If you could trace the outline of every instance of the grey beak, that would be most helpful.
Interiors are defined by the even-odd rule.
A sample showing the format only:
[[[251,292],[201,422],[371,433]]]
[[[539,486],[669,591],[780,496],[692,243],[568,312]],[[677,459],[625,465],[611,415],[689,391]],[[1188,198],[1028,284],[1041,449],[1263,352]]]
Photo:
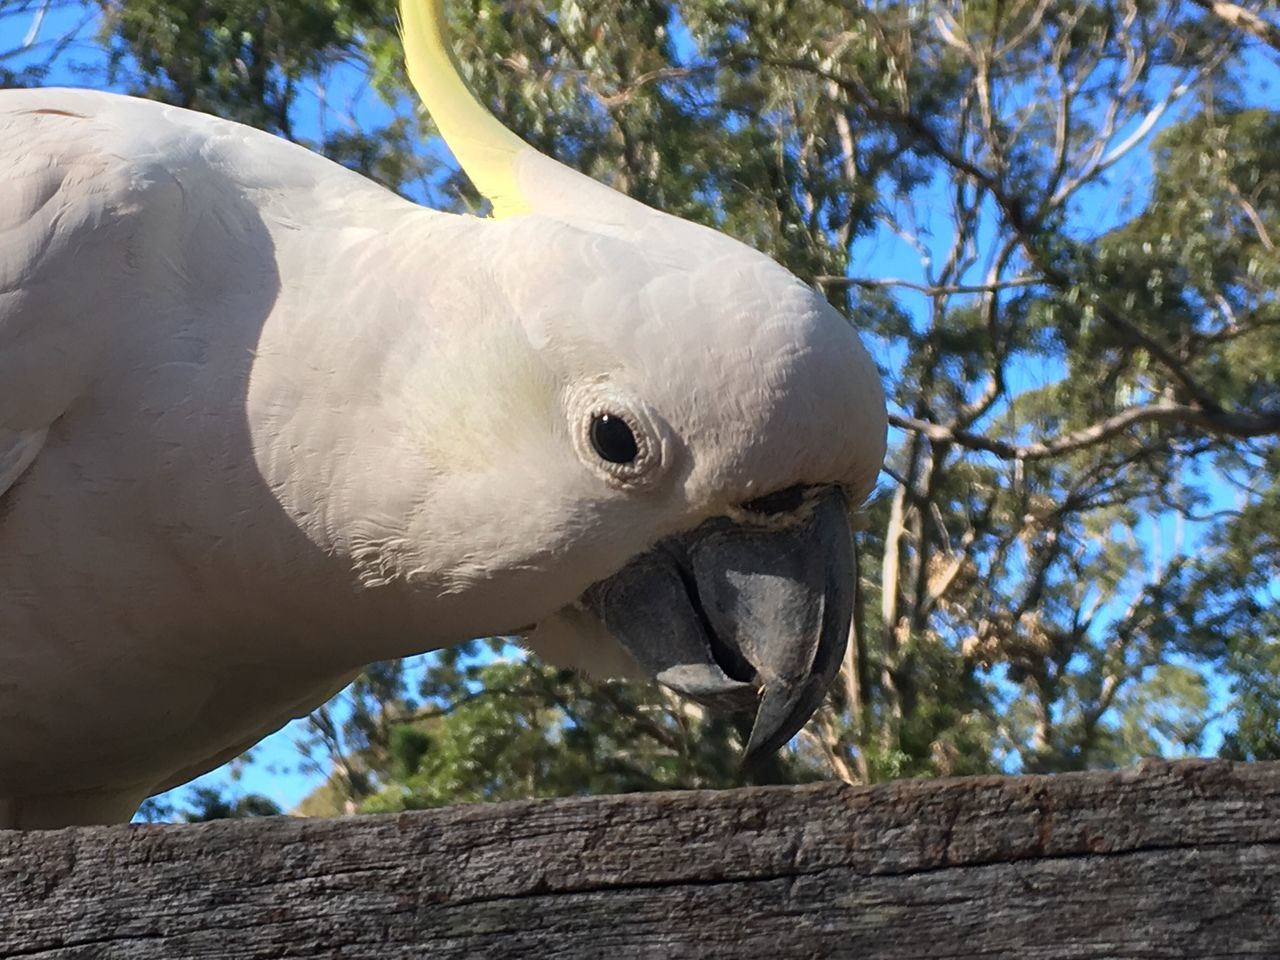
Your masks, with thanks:
[[[846,498],[838,488],[822,488],[790,515],[761,517],[759,524],[716,517],[685,535],[662,542],[609,579],[590,588],[582,599],[645,669],[666,686],[710,706],[729,709],[755,709],[755,720],[746,752],[748,758],[773,752],[794,736],[820,704],[843,660],[852,612],[854,561]]]

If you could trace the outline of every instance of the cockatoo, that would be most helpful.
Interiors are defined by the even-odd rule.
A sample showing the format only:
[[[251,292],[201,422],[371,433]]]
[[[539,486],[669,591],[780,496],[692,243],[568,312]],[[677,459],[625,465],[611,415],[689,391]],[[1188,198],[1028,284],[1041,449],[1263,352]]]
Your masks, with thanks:
[[[885,452],[886,408],[877,370],[850,324],[814,291],[767,257],[722,234],[651,209],[535,151],[499,123],[465,87],[448,42],[441,0],[404,0],[402,15],[409,75],[449,146],[494,210],[489,219],[423,209],[300,146],[210,116],[107,93],[54,89],[0,91],[0,827],[35,828],[127,820],[144,798],[208,771],[331,696],[367,663],[440,648],[480,636],[520,634],[538,656],[600,676],[648,676],[707,704],[756,710],[748,751],[771,751],[793,735],[817,706],[843,658],[854,586],[849,513],[871,490]]]

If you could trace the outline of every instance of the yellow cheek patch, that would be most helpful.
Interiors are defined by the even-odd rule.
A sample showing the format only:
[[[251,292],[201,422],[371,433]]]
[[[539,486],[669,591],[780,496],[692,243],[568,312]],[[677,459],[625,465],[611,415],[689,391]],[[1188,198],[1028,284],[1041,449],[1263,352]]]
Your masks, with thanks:
[[[542,450],[566,433],[559,407],[557,382],[527,343],[487,336],[465,335],[457,345],[440,344],[431,361],[420,366],[424,374],[406,385],[405,409],[411,410],[412,441],[425,451],[432,467],[451,474],[480,474],[498,470],[520,469],[520,452],[536,445]]]

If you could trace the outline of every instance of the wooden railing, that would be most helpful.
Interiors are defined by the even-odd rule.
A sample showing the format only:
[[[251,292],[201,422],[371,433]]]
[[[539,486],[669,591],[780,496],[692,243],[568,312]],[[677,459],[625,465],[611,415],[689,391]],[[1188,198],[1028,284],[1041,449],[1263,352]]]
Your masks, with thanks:
[[[47,833],[0,833],[0,959],[340,958],[344,960],[644,958],[852,958],[874,960],[917,958],[1280,958],[1280,764],[1246,765],[1195,761],[1110,773],[901,782],[869,789],[838,785],[609,797],[462,807],[402,815],[329,820],[241,820],[191,826],[78,829]]]

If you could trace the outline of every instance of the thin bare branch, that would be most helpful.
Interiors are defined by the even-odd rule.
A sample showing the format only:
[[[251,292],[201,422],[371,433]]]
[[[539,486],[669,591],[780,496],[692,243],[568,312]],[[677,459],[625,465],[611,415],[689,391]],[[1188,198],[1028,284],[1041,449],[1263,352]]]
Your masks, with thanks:
[[[1280,52],[1280,28],[1266,20],[1257,13],[1237,4],[1220,0],[1192,0],[1196,5],[1209,12],[1231,26],[1249,34]]]
[[[1043,285],[1044,281],[1041,277],[1025,276],[987,283],[975,284],[928,285],[899,278],[872,278],[823,275],[813,278],[814,283],[825,288],[838,290],[853,287],[872,289],[899,287],[913,290],[931,297],[973,294],[986,294],[997,291]]]
[[[1184,405],[1150,405],[1130,408],[1091,426],[1045,441],[1022,445],[898,414],[891,414],[889,418],[893,426],[918,433],[936,442],[950,443],[990,453],[1007,460],[1040,460],[1068,454],[1108,441],[1133,426],[1144,423],[1168,423],[1194,426],[1217,434],[1245,438],[1280,435],[1280,411],[1252,414],[1224,412],[1210,413],[1197,407]]]

